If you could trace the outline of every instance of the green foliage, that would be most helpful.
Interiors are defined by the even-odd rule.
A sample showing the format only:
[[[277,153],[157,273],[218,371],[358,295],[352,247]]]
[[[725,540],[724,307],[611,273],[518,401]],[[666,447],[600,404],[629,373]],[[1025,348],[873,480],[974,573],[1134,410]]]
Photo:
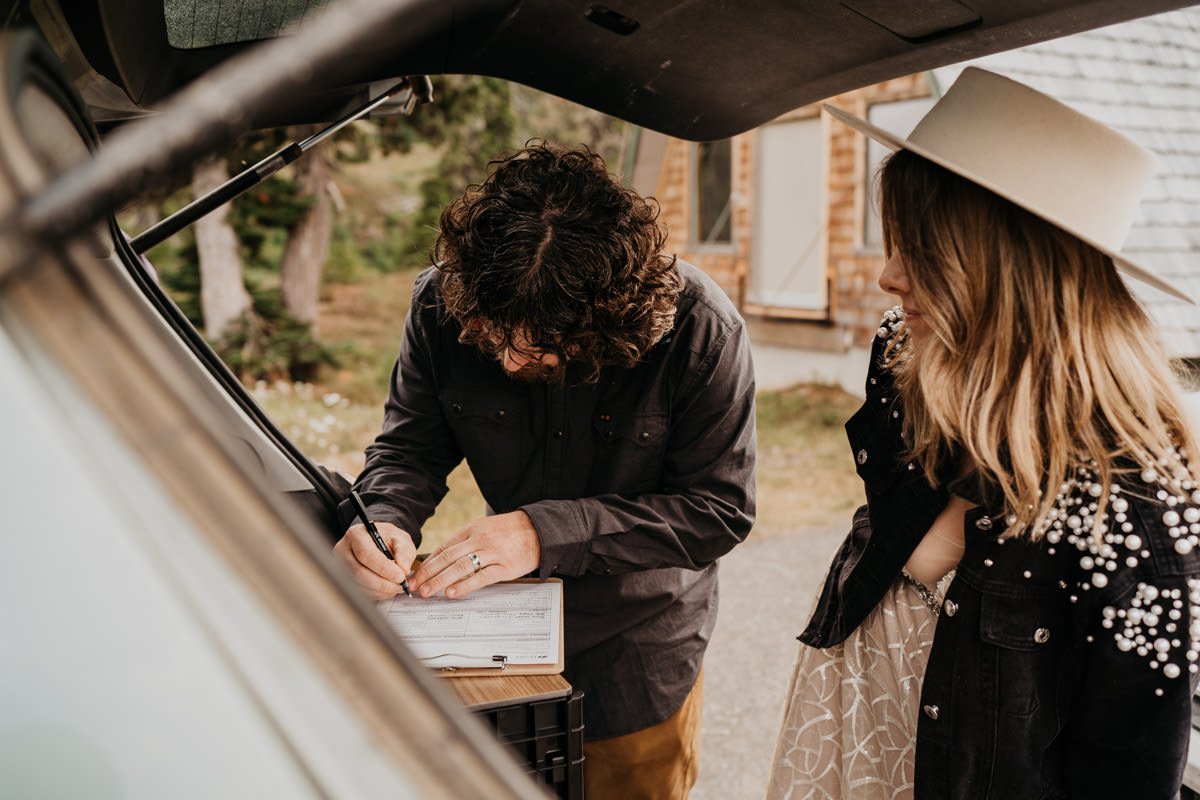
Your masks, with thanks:
[[[337,360],[330,348],[315,337],[309,324],[296,319],[283,309],[281,295],[275,291],[257,291],[251,288],[255,312],[245,316],[226,331],[219,341],[213,343],[214,348],[230,369],[244,381],[259,380],[289,380],[312,381],[322,365],[337,366]]]
[[[275,175],[234,201],[229,218],[240,243],[244,262],[249,265],[278,269],[287,236],[314,203],[316,198],[302,194],[296,181]]]
[[[338,221],[334,223],[329,255],[326,260],[322,276],[323,281],[327,283],[351,283],[360,280],[369,261],[369,255],[358,245],[346,222]]]
[[[394,219],[389,219],[382,236],[370,238],[361,243],[363,259],[370,267],[379,272],[386,273],[405,268],[412,255],[406,248],[406,237],[396,232],[401,228]]]
[[[854,401],[835,388],[816,385],[801,385],[788,390],[773,392],[763,392],[758,395],[757,410],[759,424],[765,428],[786,429],[795,428],[809,433],[824,429],[839,430],[854,408]]]
[[[199,329],[203,324],[203,316],[200,299],[201,283],[198,258],[194,240],[190,234],[178,241],[162,243],[151,249],[146,255],[158,274],[159,282],[190,322]]]
[[[412,256],[427,254],[435,239],[438,221],[442,209],[474,183],[482,179],[489,162],[513,149],[516,123],[512,109],[510,84],[499,79],[450,76],[445,79],[440,99],[431,106],[433,112],[421,121],[421,126],[430,126],[436,143],[444,145],[443,155],[434,170],[420,185],[421,206],[414,217],[402,250]]]
[[[514,84],[511,88],[511,102],[514,115],[517,120],[516,141],[523,142],[531,138],[537,138],[568,147],[583,145],[603,157],[610,172],[619,173],[622,167],[621,161],[627,124],[620,120],[566,100],[528,87]]]
[[[374,118],[348,126],[337,135],[339,161],[345,163],[360,163],[368,161],[377,155],[407,154],[417,145],[429,140],[428,132],[419,131],[416,122],[429,106],[419,106],[412,116],[390,116]]]

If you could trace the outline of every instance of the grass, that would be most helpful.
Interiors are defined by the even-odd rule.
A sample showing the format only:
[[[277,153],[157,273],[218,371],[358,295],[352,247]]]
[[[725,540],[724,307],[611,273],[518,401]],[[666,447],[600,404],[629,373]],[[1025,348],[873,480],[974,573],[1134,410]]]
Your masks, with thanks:
[[[840,524],[849,525],[850,514],[862,501],[862,488],[854,468],[842,425],[859,405],[859,400],[832,386],[801,385],[782,391],[758,393],[757,402],[758,442],[757,482],[759,510],[755,534],[766,536],[801,533]]]

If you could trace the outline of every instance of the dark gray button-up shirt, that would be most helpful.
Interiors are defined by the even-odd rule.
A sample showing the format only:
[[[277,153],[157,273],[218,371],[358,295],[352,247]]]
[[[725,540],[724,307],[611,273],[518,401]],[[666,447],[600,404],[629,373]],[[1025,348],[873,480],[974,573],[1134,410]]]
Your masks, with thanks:
[[[677,710],[695,681],[717,611],[717,559],[746,537],[753,521],[755,441],[754,380],[746,330],[727,296],[697,268],[679,261],[684,283],[673,330],[633,369],[605,369],[597,384],[579,384],[569,369],[565,386],[513,382],[496,361],[458,342],[459,327],[444,311],[439,289],[440,274],[432,268],[419,275],[391,383],[382,432],[368,448],[366,466],[356,485],[373,515],[415,535],[446,492],[445,475],[465,457],[490,508],[498,513],[524,509],[537,529],[543,550],[538,575],[564,578],[567,679],[586,692],[585,723],[588,739],[616,737],[661,722]]]

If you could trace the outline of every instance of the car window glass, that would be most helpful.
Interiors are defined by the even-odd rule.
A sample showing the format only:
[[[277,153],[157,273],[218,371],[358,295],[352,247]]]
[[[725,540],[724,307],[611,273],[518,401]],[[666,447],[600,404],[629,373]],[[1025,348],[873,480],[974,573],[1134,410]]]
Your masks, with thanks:
[[[169,45],[181,49],[191,49],[277,37],[292,25],[302,22],[308,14],[317,13],[328,4],[328,0],[224,0],[217,2],[202,0],[164,0],[163,4]]]

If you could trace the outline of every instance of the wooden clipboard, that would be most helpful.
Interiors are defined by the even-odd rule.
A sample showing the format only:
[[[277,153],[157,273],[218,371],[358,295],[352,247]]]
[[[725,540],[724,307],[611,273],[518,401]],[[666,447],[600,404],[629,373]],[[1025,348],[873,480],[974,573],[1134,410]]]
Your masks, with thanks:
[[[563,672],[564,662],[563,581],[559,578],[524,578],[501,582],[496,587],[512,584],[536,584],[549,585],[558,591],[551,599],[551,624],[556,628],[557,642],[542,644],[541,657],[553,657],[553,662],[523,663],[510,659],[501,651],[515,649],[520,650],[520,644],[500,641],[488,646],[488,650],[501,653],[490,657],[504,660],[495,666],[461,666],[449,664],[426,663],[427,667],[446,678],[494,678],[506,675],[556,675]],[[462,644],[454,632],[442,643],[435,634],[418,644],[412,637],[413,629],[404,630],[403,606],[381,607],[398,634],[405,639],[419,660],[427,661],[434,657],[432,651],[449,656],[458,654],[449,649]],[[463,648],[464,659],[478,663],[488,657],[478,643]],[[470,601],[469,597],[463,600],[439,601],[447,604]],[[396,602],[406,603],[415,601],[396,598]],[[553,649],[547,654],[545,644],[550,644]],[[552,618],[557,607],[557,620]]]

